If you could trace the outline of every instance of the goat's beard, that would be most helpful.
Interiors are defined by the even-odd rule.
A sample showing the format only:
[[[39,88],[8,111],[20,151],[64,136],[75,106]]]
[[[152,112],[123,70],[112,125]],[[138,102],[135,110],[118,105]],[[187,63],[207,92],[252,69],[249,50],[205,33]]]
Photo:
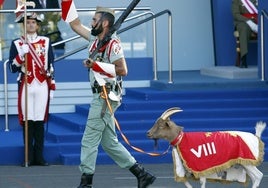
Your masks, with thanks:
[[[154,141],[154,149],[157,150],[158,146],[158,139],[155,138]]]

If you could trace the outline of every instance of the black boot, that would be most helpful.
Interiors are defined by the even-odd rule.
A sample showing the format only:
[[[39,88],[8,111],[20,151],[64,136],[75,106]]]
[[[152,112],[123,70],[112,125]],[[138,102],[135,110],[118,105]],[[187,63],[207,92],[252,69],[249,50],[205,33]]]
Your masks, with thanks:
[[[93,188],[92,184],[93,174],[87,174],[83,173],[81,177],[81,181],[79,186],[76,188]]]
[[[156,177],[146,171],[140,164],[137,163],[135,164],[129,169],[131,173],[132,173],[137,177],[138,183],[138,188],[145,188],[149,185],[153,183],[155,181]]]
[[[247,59],[245,54],[241,59],[240,69],[241,68],[247,68],[248,67],[247,64]]]

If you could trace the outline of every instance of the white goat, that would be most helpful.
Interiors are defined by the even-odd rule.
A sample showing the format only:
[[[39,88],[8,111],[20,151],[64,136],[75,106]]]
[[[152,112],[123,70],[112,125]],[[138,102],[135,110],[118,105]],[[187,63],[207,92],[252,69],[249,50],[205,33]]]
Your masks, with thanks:
[[[255,167],[263,162],[264,148],[264,143],[259,139],[267,124],[263,122],[257,122],[255,135],[251,133],[239,131],[228,131],[206,132],[183,132],[183,127],[177,125],[169,119],[172,114],[183,111],[179,108],[175,107],[167,110],[157,120],[152,128],[147,132],[147,136],[152,139],[164,139],[170,142],[173,147],[173,151],[172,151],[174,166],[175,180],[179,182],[183,182],[187,188],[192,188],[192,187],[188,180],[191,178],[200,180],[201,188],[205,188],[206,182],[207,179],[221,181],[234,181],[242,183],[245,183],[247,175],[249,176],[252,182],[252,188],[258,188],[264,174]]]

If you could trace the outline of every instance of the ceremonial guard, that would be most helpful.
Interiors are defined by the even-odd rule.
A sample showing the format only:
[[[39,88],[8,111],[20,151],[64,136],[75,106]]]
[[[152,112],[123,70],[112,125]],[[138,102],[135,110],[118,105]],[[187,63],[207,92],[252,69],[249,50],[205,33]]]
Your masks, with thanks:
[[[235,30],[238,31],[239,36],[236,36],[239,38],[240,54],[241,59],[237,66],[240,66],[240,68],[247,68],[247,59],[248,47],[248,43],[252,35],[256,35],[258,32],[258,11],[257,7],[258,5],[258,1],[256,0],[232,0],[232,14],[233,14]]]
[[[47,120],[48,114],[49,101],[53,98],[53,92],[55,89],[54,70],[53,66],[54,60],[54,56],[51,44],[49,38],[38,35],[37,30],[38,31],[39,24],[42,20],[37,13],[27,13],[26,26],[26,30],[25,35],[12,41],[9,56],[9,66],[12,73],[18,72],[18,113],[19,121],[23,128],[23,132],[24,144],[25,142],[25,125],[27,120],[28,142],[28,165],[36,165],[47,166],[48,164],[43,156],[44,140],[44,124]],[[25,14],[20,14],[15,21],[18,23],[24,23]],[[24,83],[26,79],[28,83]],[[25,74],[27,74],[27,79],[25,75]]]

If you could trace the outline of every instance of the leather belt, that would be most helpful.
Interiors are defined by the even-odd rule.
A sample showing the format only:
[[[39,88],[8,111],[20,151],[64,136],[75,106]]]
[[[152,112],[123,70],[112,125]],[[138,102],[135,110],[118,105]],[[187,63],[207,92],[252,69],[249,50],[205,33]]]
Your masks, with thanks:
[[[92,87],[92,93],[101,93],[102,91],[102,87],[100,86],[96,87]]]
[[[111,86],[106,86],[107,91],[111,91],[109,90],[116,91],[116,93],[119,89],[118,85],[109,85]],[[103,89],[102,86],[98,86],[96,87],[92,87],[92,93],[101,93]]]

